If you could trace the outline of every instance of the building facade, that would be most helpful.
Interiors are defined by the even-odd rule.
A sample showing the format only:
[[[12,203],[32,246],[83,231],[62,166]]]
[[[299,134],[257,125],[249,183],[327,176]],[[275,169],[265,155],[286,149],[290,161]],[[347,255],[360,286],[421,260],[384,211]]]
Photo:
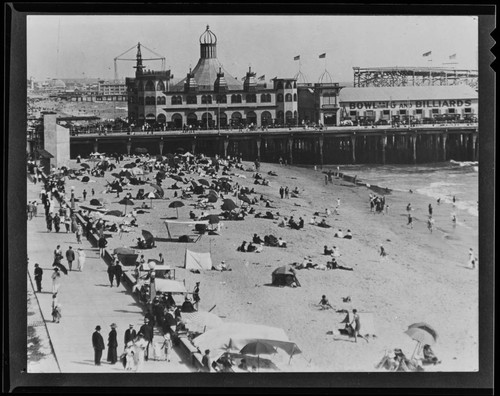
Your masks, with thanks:
[[[200,37],[200,57],[194,69],[190,70],[180,82],[173,83],[170,70],[163,72],[145,70],[143,64],[139,45],[137,54],[136,77],[126,79],[129,109],[128,114],[130,122],[136,125],[153,124],[162,124],[174,129],[189,128],[223,128],[256,127],[294,125],[298,125],[298,105],[297,82],[294,78],[274,78],[270,86],[264,82],[264,75],[258,78],[250,67],[242,82],[224,70],[217,57],[217,38],[207,25],[206,31]]]
[[[125,83],[104,81],[102,80],[98,82],[98,94],[106,96],[127,95],[127,87]]]

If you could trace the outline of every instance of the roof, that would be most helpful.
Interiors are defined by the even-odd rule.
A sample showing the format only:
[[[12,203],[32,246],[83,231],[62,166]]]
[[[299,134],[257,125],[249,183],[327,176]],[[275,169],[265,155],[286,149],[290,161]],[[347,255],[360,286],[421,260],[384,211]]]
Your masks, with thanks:
[[[224,72],[224,76],[229,90],[243,90],[243,84],[227,72],[216,58],[200,58],[192,73],[200,91],[214,91],[214,84],[217,78],[217,73],[219,72],[219,68]],[[184,85],[186,77],[172,87],[171,91],[179,92],[184,90]]]
[[[474,89],[467,85],[450,85],[448,86],[416,86],[394,87],[360,87],[356,88],[348,87],[341,89],[339,97],[341,102],[373,101],[388,100],[437,100],[460,99],[478,99],[478,94]]]
[[[45,159],[54,158],[54,156],[50,153],[44,149],[36,149],[38,150],[34,150],[38,153],[39,157]]]

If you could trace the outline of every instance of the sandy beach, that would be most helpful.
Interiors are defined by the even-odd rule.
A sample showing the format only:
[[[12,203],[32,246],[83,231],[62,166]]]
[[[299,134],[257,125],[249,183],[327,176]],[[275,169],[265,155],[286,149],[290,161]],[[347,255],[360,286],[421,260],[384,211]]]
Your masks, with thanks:
[[[252,163],[244,162],[245,171],[237,170],[233,172],[246,177],[231,177],[243,187],[255,188],[257,198],[262,194],[272,202],[273,209],[265,208],[263,201],[255,205],[256,211],[264,214],[268,209],[285,217],[304,218],[305,226],[300,230],[278,227],[277,221],[249,216],[243,221],[224,221],[220,235],[204,235],[197,243],[157,242],[155,248],[141,251],[148,258],[157,258],[160,252],[176,270],[176,280],[184,280],[188,290],[192,290],[196,282],[200,281],[200,310],[211,310],[225,321],[270,325],[284,329],[290,340],[298,345],[302,352],[280,369],[288,371],[324,371],[328,372],[373,371],[387,349],[401,348],[410,357],[416,344],[404,332],[411,323],[427,322],[437,330],[439,337],[433,349],[442,363],[425,371],[478,371],[478,271],[467,268],[468,251],[471,246],[477,251],[478,218],[463,210],[458,218],[469,227],[453,227],[448,214],[455,209],[448,203],[437,205],[426,196],[395,191],[386,195],[389,211],[385,214],[370,213],[369,200],[371,189],[336,178],[325,186],[324,174],[311,168],[262,164],[260,171],[270,182],[270,186],[254,185]],[[119,237],[116,232],[108,241],[109,250],[122,246],[133,247],[142,230],[146,229],[162,239],[168,237],[164,219],[176,217],[176,210],[168,207],[176,190],[168,189],[175,181],[167,177],[163,183],[166,198],[153,200],[153,209],[137,216],[139,227]],[[323,245],[339,247],[341,255],[337,262],[343,266],[352,267],[355,271],[302,269],[296,271],[301,287],[296,288],[271,286],[271,272],[279,266],[303,261],[304,256],[311,256],[314,263],[326,264],[328,256],[323,255]],[[90,192],[94,187],[95,197],[107,199],[106,209],[125,209],[118,202],[128,191],[134,197],[140,187],[147,193],[153,189],[149,186],[131,186],[119,195],[104,193],[106,181],[113,181],[110,171],[102,178],[91,177],[95,182],[83,183],[78,180],[67,180],[66,187],[75,186],[75,195],[83,205],[93,198]],[[337,333],[346,314],[335,311],[354,309],[359,310],[362,322],[364,313],[372,313],[376,337],[356,342]],[[223,259],[232,270],[227,272],[209,271],[195,274],[183,269],[185,248],[198,252],[210,252],[215,266]],[[287,248],[267,247],[260,253],[243,253],[236,250],[242,241],[251,241],[254,233],[262,237],[271,234],[287,241]],[[325,218],[332,228],[321,228],[308,223],[315,212],[325,213],[326,207],[333,211],[337,204],[340,197],[339,213]],[[198,199],[194,194],[179,210],[179,220],[188,220],[190,209],[198,215],[202,212],[189,205]],[[279,186],[300,189],[299,198],[280,199]],[[436,228],[431,234],[426,225],[428,203],[433,203]],[[407,228],[406,206],[410,201],[413,207],[414,229]],[[353,240],[334,238],[337,229],[352,230]],[[192,227],[172,226],[171,233],[178,235],[192,233]],[[324,293],[335,309],[321,310],[318,303]],[[379,249],[382,243],[389,256],[380,260]],[[222,213],[219,202],[216,208],[203,213]],[[156,172],[143,176],[153,181]],[[351,303],[344,303],[342,297],[351,296]],[[84,188],[88,193],[86,202],[82,202]],[[139,208],[143,201],[135,201],[134,208]],[[268,171],[274,171],[279,176],[267,176]],[[132,161],[125,160],[118,167]],[[77,167],[74,160],[70,167]]]

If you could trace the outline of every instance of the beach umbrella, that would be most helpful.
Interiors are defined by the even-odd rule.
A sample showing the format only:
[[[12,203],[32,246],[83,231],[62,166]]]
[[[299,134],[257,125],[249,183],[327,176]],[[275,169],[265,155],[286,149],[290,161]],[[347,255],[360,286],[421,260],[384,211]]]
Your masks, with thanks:
[[[266,354],[268,355],[276,353],[276,349],[270,344],[266,342],[258,340],[260,341],[253,341],[249,343],[242,348],[240,352],[241,354],[258,355],[258,368],[260,368],[260,354]]]
[[[199,184],[206,186],[207,187],[211,186],[210,185],[210,182],[205,179],[200,179],[198,180]]]
[[[150,192],[147,196],[150,200],[151,209],[152,207],[153,209],[152,203],[152,199],[156,198],[156,196],[154,192]]]
[[[217,202],[218,199],[216,195],[212,194],[208,194],[207,198],[208,202],[213,203]]]
[[[127,198],[123,198],[123,199],[119,201],[119,203],[125,205],[125,213],[126,215],[126,210],[128,205],[134,205],[134,202],[131,200]]]
[[[164,190],[158,185],[153,183],[149,183],[157,192],[160,197],[164,197]]]
[[[123,215],[123,213],[121,211],[117,210],[110,210],[105,212],[105,215],[111,216],[122,217]]]
[[[81,180],[81,181],[85,183],[90,181],[90,180],[89,176],[83,176]]]
[[[129,164],[125,164],[124,167],[124,168],[129,169],[136,167],[136,164],[134,163],[127,163]]]
[[[295,270],[289,265],[286,265],[279,267],[273,271],[273,274],[288,275],[295,275]]]
[[[243,194],[239,194],[238,197],[240,200],[246,203],[251,204],[251,200],[247,196]]]
[[[176,208],[177,214],[177,219],[178,217],[178,208],[181,207],[185,206],[183,202],[181,201],[174,201],[169,204],[169,208]]]
[[[169,176],[173,179],[180,182],[184,182],[182,178],[180,176],[176,175],[174,175],[170,174]]]
[[[202,219],[208,220],[209,224],[216,224],[220,222],[220,220],[219,216],[214,214],[211,214],[206,216]]]
[[[146,242],[146,244],[152,245],[153,244],[155,239],[152,233],[146,230],[142,230],[142,235]]]
[[[59,268],[66,276],[68,272],[68,271],[66,267],[62,264],[58,262],[55,262],[53,265],[53,266]]]
[[[116,178],[120,178],[122,176],[120,174],[116,173],[112,173],[111,175]]]
[[[238,206],[230,199],[224,199],[223,204],[221,208],[225,211],[231,211],[237,208]]]
[[[97,206],[102,206],[101,202],[97,199],[93,198],[95,199],[91,199],[89,203],[90,205]]]
[[[418,342],[424,344],[433,345],[437,341],[438,335],[435,329],[426,323],[422,322],[419,323],[415,323],[409,326],[405,332],[409,337]]]

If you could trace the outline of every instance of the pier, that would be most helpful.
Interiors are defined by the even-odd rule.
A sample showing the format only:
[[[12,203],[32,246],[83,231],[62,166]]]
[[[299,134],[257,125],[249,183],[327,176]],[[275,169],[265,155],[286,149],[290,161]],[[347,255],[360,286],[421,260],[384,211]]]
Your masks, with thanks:
[[[244,160],[253,160],[257,158],[264,162],[277,162],[280,157],[289,164],[325,165],[330,164],[412,164],[446,161],[452,159],[460,161],[476,161],[478,150],[478,125],[460,125],[456,126],[429,126],[406,128],[370,128],[348,127],[330,128],[326,130],[284,129],[245,132],[231,131],[197,131],[193,133],[185,133],[178,131],[133,132],[121,131],[100,135],[96,133],[70,137],[70,154],[73,159],[78,155],[86,156],[95,151],[111,153],[134,154],[137,148],[146,148],[151,155],[163,155],[176,152],[180,148],[193,153],[202,153],[209,156],[222,155],[236,156],[241,154]]]

